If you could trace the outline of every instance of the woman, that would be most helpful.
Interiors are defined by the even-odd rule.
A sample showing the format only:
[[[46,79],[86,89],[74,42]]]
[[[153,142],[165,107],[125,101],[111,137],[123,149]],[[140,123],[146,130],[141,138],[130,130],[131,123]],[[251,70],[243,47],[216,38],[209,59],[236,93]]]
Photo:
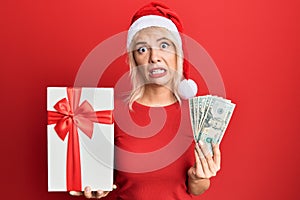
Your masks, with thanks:
[[[144,132],[139,132],[129,133],[117,126],[115,130],[115,143],[118,149],[122,149],[126,151],[144,155],[147,159],[128,157],[121,151],[116,150],[116,167],[115,182],[117,189],[111,192],[100,191],[91,191],[90,187],[86,187],[84,193],[85,197],[90,198],[119,199],[141,200],[154,199],[196,199],[209,188],[211,177],[215,176],[220,167],[220,151],[218,145],[213,145],[213,157],[204,144],[194,144],[193,135],[190,129],[181,128],[181,96],[186,96],[183,88],[190,89],[190,85],[182,87],[182,79],[187,78],[187,69],[183,60],[183,51],[180,33],[182,29],[180,21],[174,12],[160,3],[150,3],[139,10],[134,16],[128,34],[127,45],[131,76],[133,88],[129,98],[130,115],[135,124],[145,126],[150,123],[149,114],[150,110],[163,109],[166,114],[166,118],[162,129],[150,136],[143,136]],[[191,82],[185,80],[183,83]],[[174,140],[181,141],[176,143]],[[76,195],[81,193],[72,193]]]

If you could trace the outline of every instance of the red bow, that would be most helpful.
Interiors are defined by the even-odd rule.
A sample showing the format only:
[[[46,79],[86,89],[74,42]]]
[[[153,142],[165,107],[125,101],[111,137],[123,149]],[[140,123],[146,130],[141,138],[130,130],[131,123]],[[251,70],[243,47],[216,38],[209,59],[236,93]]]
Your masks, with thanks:
[[[78,133],[77,127],[78,128],[91,139],[93,132],[93,122],[109,124],[113,123],[112,110],[99,111],[95,112],[89,102],[85,100],[79,107],[79,103],[81,94],[81,88],[67,88],[67,94],[69,101],[65,98],[62,99],[55,104],[54,107],[57,111],[48,111],[48,124],[56,124],[54,128],[59,137],[60,137],[63,141],[68,133],[67,163],[67,190],[69,191],[73,190],[78,191],[82,191],[81,182],[81,176],[80,153]]]

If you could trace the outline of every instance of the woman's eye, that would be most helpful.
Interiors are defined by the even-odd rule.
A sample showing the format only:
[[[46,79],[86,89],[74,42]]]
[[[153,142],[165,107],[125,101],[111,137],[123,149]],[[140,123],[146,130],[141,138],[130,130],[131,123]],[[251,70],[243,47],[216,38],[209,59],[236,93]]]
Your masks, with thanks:
[[[145,53],[147,50],[147,48],[145,47],[141,47],[136,50],[140,53]]]
[[[170,46],[168,43],[164,42],[161,44],[161,48],[164,49]]]

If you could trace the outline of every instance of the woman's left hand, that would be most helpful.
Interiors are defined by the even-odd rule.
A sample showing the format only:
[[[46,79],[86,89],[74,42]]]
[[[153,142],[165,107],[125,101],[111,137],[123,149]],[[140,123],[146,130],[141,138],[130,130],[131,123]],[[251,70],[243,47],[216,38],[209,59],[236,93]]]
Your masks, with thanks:
[[[207,147],[204,143],[200,141],[199,143],[196,143],[195,148],[195,165],[188,170],[188,174],[190,178],[194,180],[201,179],[208,179],[214,176],[216,176],[217,172],[220,170],[221,160],[221,155],[219,147],[219,145],[217,144],[212,145],[213,149],[213,154],[212,156]]]

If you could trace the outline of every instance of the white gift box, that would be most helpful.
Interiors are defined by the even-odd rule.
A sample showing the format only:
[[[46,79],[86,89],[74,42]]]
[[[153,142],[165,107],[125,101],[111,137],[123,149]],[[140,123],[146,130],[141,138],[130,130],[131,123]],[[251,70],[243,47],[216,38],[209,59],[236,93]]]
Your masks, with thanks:
[[[88,119],[82,116],[80,109],[75,110],[76,105],[68,115],[54,108],[57,103],[62,101],[65,103],[60,108],[64,109],[64,106],[68,106],[77,100],[72,99],[70,93],[74,88],[67,90],[67,87],[47,87],[47,101],[48,121],[47,130],[48,164],[48,191],[57,191],[84,190],[84,186],[91,186],[92,191],[100,189],[106,191],[111,191],[113,184],[114,136],[114,126],[113,121],[109,122],[105,121],[104,123],[96,121],[89,123],[93,129],[89,132],[93,134],[88,136],[83,130],[87,127],[82,125],[76,124],[79,118],[85,123]],[[84,103],[90,105],[93,110],[92,115],[97,116],[94,113],[99,111],[103,112],[114,110],[114,105],[113,88],[78,88],[81,92],[76,96],[79,107]],[[55,127],[58,126],[60,120],[67,120],[74,125],[72,131],[69,131],[64,138],[60,137]],[[74,145],[74,149],[79,148],[79,155],[75,156],[71,156],[67,149],[70,144],[69,137],[71,132],[78,135],[78,146]],[[80,174],[72,171],[76,164],[71,163],[66,160],[68,156],[73,157],[80,160]],[[73,181],[67,181],[70,177],[72,180],[73,173],[77,174],[77,182],[80,182],[79,187],[73,187]],[[49,113],[60,116],[55,118],[55,120],[49,123]],[[73,131],[75,127],[78,131]],[[67,164],[69,167],[67,170]]]

